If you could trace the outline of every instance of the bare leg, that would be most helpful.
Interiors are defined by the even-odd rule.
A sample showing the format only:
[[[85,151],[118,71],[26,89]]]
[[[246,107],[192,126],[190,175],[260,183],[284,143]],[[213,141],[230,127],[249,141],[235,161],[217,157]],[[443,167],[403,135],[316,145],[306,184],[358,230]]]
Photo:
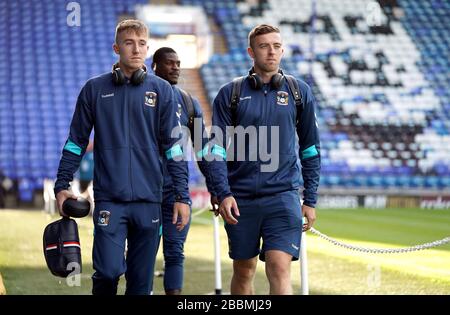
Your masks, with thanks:
[[[249,295],[254,294],[253,284],[253,280],[257,264],[257,257],[245,260],[233,260],[233,274],[231,282],[231,295]]]
[[[270,294],[277,295],[292,295],[292,289],[290,275],[292,256],[284,252],[277,250],[269,250],[265,253],[266,265],[266,274],[269,281],[270,287]]]

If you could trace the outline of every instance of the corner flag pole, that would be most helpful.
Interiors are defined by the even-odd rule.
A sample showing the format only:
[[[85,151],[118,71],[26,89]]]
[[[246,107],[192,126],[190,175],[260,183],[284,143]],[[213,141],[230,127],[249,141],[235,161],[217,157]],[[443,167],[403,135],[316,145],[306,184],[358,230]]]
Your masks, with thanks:
[[[220,245],[219,226],[219,217],[214,215],[213,214],[214,232],[214,245],[215,253],[214,257],[215,261],[215,294],[217,295],[221,295],[222,293],[222,289],[221,268]]]
[[[301,294],[304,295],[309,295],[308,273],[307,255],[306,244],[306,232],[302,232],[301,242],[300,247],[300,265],[301,287]]]

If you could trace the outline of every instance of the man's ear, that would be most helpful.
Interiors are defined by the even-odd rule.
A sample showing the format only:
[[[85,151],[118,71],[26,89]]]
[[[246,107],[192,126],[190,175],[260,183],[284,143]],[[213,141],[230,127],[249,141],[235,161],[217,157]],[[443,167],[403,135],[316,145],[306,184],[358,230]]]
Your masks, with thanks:
[[[250,59],[254,59],[254,53],[252,48],[250,47],[248,47],[247,50],[248,55],[252,58]]]
[[[119,45],[118,47],[117,43],[114,43],[112,47],[113,47],[114,52],[118,55],[120,54],[119,51],[120,53]]]

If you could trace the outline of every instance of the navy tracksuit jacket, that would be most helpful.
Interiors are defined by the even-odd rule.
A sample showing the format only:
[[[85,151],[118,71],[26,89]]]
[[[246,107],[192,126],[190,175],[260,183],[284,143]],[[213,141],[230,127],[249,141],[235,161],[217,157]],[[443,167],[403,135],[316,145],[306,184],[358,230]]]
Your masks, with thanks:
[[[213,187],[212,176],[210,171],[208,162],[203,158],[206,156],[208,149],[208,144],[209,138],[206,132],[202,111],[200,105],[196,99],[192,98],[194,110],[194,116],[197,120],[195,122],[200,124],[193,127],[202,131],[201,145],[197,146],[197,152],[194,152],[197,160],[197,163],[201,172],[205,178],[207,189],[211,194],[213,191]],[[178,115],[182,126],[187,128],[188,122],[188,110],[182,96],[179,88],[174,85],[172,86],[178,106]],[[175,193],[172,179],[167,169],[166,165],[164,165],[164,175],[163,196],[163,200],[173,202],[175,197]],[[183,134],[183,138],[186,144],[188,143],[187,134]],[[194,135],[190,133],[190,138],[194,144]]]
[[[60,191],[68,188],[75,172],[78,168],[89,141],[89,137],[93,126],[95,130],[94,147],[95,164],[94,171],[94,197],[96,201],[114,201],[121,202],[136,201],[162,203],[163,165],[163,158],[167,160],[167,169],[173,179],[173,188],[177,201],[190,204],[187,165],[185,161],[174,161],[174,158],[182,154],[180,145],[176,145],[177,138],[171,138],[172,128],[179,128],[179,122],[176,113],[177,109],[171,85],[164,80],[149,73],[144,82],[137,86],[126,84],[119,86],[113,85],[111,72],[88,80],[79,95],[70,128],[70,133],[63,150],[55,185],[55,195]]]
[[[300,166],[297,162],[300,157],[301,168],[304,184],[304,204],[314,208],[317,200],[317,190],[319,182],[320,160],[320,145],[318,127],[315,115],[315,102],[311,89],[304,81],[298,80],[301,95],[304,106],[297,123],[297,110],[295,102],[286,80],[283,86],[277,90],[265,83],[261,90],[256,90],[250,87],[247,77],[242,83],[239,106],[237,108],[237,118],[236,125],[245,128],[252,126],[256,126],[258,137],[260,132],[260,126],[267,126],[269,131],[271,126],[279,126],[279,139],[268,138],[268,152],[270,152],[273,142],[278,140],[279,148],[279,166],[274,172],[261,172],[261,165],[266,163],[262,162],[258,154],[258,158],[255,162],[248,159],[249,149],[247,145],[242,149],[246,151],[246,161],[236,161],[237,153],[237,145],[233,145],[235,161],[224,161],[230,154],[229,139],[225,139],[227,126],[233,126],[230,104],[233,83],[231,82],[223,86],[214,100],[213,117],[213,124],[219,127],[223,133],[223,139],[215,138],[212,153],[217,156],[211,167],[214,175],[216,184],[214,188],[219,200],[223,200],[226,196],[245,197],[252,198],[300,188]],[[298,144],[296,139],[298,134]],[[300,149],[296,153],[296,148]]]

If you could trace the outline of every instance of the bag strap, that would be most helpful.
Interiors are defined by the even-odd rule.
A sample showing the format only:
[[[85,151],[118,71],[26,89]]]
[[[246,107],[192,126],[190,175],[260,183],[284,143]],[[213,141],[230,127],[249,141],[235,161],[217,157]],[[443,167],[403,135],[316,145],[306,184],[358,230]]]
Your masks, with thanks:
[[[234,79],[233,78],[233,83],[231,99],[230,107],[231,113],[231,117],[234,128],[237,124],[237,108],[239,104],[242,83],[244,79],[244,76],[240,77],[238,77]]]
[[[285,77],[288,83],[289,88],[294,98],[297,111],[296,119],[298,123],[301,114],[303,110],[303,104],[301,95],[298,83],[296,79],[293,76],[289,75],[285,75]]]
[[[184,104],[186,105],[188,117],[187,127],[188,127],[190,131],[192,136],[193,136],[194,132],[194,125],[195,111],[192,96],[186,91],[180,88],[179,90],[180,90],[183,100]]]

